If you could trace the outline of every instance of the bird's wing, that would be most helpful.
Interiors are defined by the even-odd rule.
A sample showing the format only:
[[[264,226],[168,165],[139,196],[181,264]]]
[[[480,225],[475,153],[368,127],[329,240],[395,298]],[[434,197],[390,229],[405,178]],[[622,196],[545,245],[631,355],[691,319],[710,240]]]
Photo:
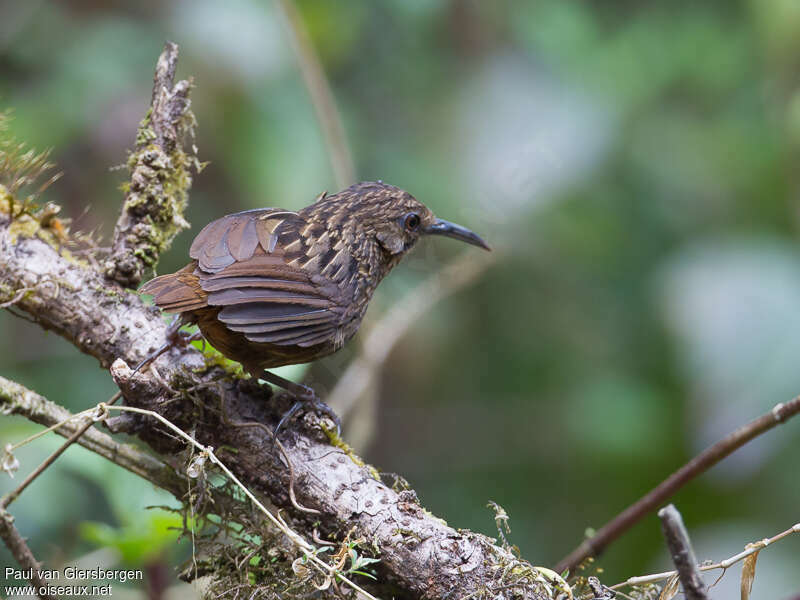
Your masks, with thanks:
[[[190,250],[190,256],[197,260],[196,274],[201,288],[207,295],[207,305],[222,307],[217,318],[231,330],[243,333],[249,341],[285,345],[312,346],[336,337],[336,330],[340,327],[344,310],[337,297],[340,288],[328,278],[308,267],[307,249],[299,232],[308,226],[297,213],[275,209],[258,209],[224,217],[206,226],[195,239]]]

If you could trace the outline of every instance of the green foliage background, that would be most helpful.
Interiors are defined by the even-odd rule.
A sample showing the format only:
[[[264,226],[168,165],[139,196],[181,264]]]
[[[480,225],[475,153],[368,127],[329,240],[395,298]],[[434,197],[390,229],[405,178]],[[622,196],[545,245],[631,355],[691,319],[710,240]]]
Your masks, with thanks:
[[[800,5],[792,0],[645,3],[637,2],[412,0],[349,1],[299,0],[300,8],[338,100],[361,179],[381,179],[406,188],[441,215],[482,232],[504,256],[476,285],[444,301],[415,325],[395,351],[382,379],[374,435],[363,453],[380,468],[406,475],[426,506],[458,527],[494,533],[488,498],[502,504],[511,516],[512,540],[536,564],[552,565],[583,538],[721,434],[800,392],[800,253],[798,246],[800,171]],[[126,174],[108,168],[122,164],[149,99],[153,65],[166,38],[181,45],[180,76],[194,75],[199,155],[211,165],[196,179],[188,217],[195,228],[181,235],[159,266],[163,272],[182,266],[193,233],[217,215],[258,206],[301,207],[334,184],[322,139],[274,5],[254,0],[158,2],[0,2],[0,106],[15,108],[14,134],[37,147],[50,147],[65,176],[46,193],[78,227],[110,238]],[[124,563],[168,574],[189,549],[175,546],[163,514],[143,507],[169,500],[76,447],[11,507],[19,526],[49,566],[117,547]],[[795,422],[748,447],[674,498],[694,536],[699,557],[721,559],[800,520],[800,479],[797,474],[798,426]],[[110,377],[68,344],[5,312],[0,314],[0,372],[77,411],[113,394]],[[614,545],[600,560],[607,584],[669,565],[656,519],[651,516]],[[371,312],[374,318],[460,250],[454,243],[430,240],[383,284]],[[800,540],[791,538],[761,555],[753,597],[786,598],[800,587],[796,566]],[[346,352],[313,371],[322,388],[331,386],[349,356]],[[59,443],[52,438],[21,451],[23,470],[31,468]],[[34,427],[2,417],[0,439],[18,440]],[[716,590],[735,595],[736,577],[728,575]],[[189,587],[171,590],[191,598]]]

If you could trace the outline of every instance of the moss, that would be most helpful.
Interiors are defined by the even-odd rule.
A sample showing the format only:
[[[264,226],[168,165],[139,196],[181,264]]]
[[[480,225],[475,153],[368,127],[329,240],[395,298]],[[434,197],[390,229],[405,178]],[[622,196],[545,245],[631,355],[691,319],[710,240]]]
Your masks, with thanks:
[[[10,244],[15,245],[20,237],[29,238],[34,238],[41,229],[39,222],[28,215],[23,215],[10,222],[8,229]]]
[[[140,122],[137,130],[136,141],[136,146],[138,147],[143,146],[157,137],[151,126],[152,107],[151,107]]]
[[[227,358],[212,346],[205,340],[193,341],[191,345],[203,355],[205,367],[196,370],[199,372],[204,372],[212,368],[218,367],[225,371],[229,375],[237,379],[246,379],[247,375],[240,364]]]
[[[8,214],[13,214],[14,210],[14,200],[13,195],[9,193],[7,189],[4,185],[0,183],[0,211],[6,212]]]
[[[152,125],[152,106],[139,124],[136,137],[136,150],[131,153],[127,161],[127,167],[131,173],[130,182],[120,186],[125,195],[124,211],[132,216],[132,226],[125,233],[130,259],[146,267],[154,267],[160,254],[168,249],[175,236],[190,225],[182,216],[188,201],[188,191],[192,183],[191,169],[198,171],[203,167],[194,154],[187,154],[180,143],[158,145],[158,136]],[[180,140],[192,137],[196,121],[191,111],[186,110],[177,123],[176,138]],[[128,270],[136,268],[129,264]]]
[[[218,493],[234,497],[239,495],[235,487],[229,480],[218,486],[211,484],[213,478],[205,477],[194,480],[187,500],[177,512],[183,515],[186,525],[182,535],[191,537],[193,541],[192,557],[185,563],[180,578],[187,581],[210,575],[211,579],[203,583],[203,598],[233,598],[238,591],[239,597],[280,598],[288,599],[314,597],[318,592],[313,583],[320,578],[314,570],[307,567],[301,552],[246,502],[206,505],[211,486]],[[205,513],[203,509],[211,509],[211,514]]]
[[[8,227],[9,240],[12,245],[17,243],[20,238],[31,238],[36,237],[43,241],[52,247],[59,255],[70,263],[84,267],[88,267],[89,263],[85,260],[77,257],[71,252],[63,246],[62,240],[48,228],[41,227],[37,219],[33,218],[29,214],[24,214],[11,222]]]
[[[37,238],[43,241],[53,248],[60,256],[69,262],[84,267],[90,266],[88,261],[77,257],[65,247],[64,243],[68,238],[66,229],[62,220],[43,215],[43,209],[36,213],[36,205],[29,203],[22,203],[0,183],[0,206],[5,205],[7,211],[14,216],[7,225],[8,239],[11,245],[16,244],[20,238]],[[49,205],[49,212],[54,214],[58,212],[56,205]]]
[[[123,295],[119,291],[112,287],[100,285],[97,285],[93,287],[94,290],[107,296],[115,300],[123,300]]]
[[[179,145],[168,155],[158,146],[152,142],[156,135],[149,127],[149,112],[137,135],[137,150],[129,156],[128,166],[132,173],[131,178],[132,183],[122,187],[126,194],[124,210],[139,217],[138,222],[129,233],[135,246],[133,254],[146,266],[154,266],[159,255],[169,247],[173,238],[182,230],[190,226],[182,216],[188,201],[188,190],[192,183],[191,168],[199,169],[199,163],[194,155],[187,155]]]

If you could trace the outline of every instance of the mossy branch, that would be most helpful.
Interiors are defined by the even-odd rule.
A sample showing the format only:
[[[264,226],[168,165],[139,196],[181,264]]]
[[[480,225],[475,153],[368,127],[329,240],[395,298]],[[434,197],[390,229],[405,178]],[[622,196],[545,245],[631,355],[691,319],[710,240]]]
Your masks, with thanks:
[[[128,470],[151,483],[180,497],[187,489],[186,479],[163,462],[129,445],[116,442],[111,436],[91,427],[78,439],[76,443]],[[65,438],[71,436],[81,425],[80,421],[65,408],[24,387],[18,383],[0,376],[0,413],[7,415],[20,415],[31,421],[47,427],[63,424],[54,430]]]
[[[192,182],[191,170],[201,170],[194,144],[188,152],[183,145],[194,137],[195,118],[190,109],[189,95],[192,85],[190,80],[174,81],[178,55],[177,44],[167,42],[156,67],[151,105],[138,129],[135,150],[130,156],[127,163],[131,174],[130,181],[124,187],[125,201],[115,229],[111,253],[104,266],[107,278],[125,287],[134,288],[141,282],[147,269],[154,267],[160,254],[167,249],[176,235],[190,226],[183,216]]]
[[[128,405],[153,411],[191,434],[201,445],[212,448],[244,485],[278,509],[293,529],[309,540],[321,535],[335,545],[362,538],[371,555],[381,559],[375,566],[378,584],[365,584],[374,593],[399,598],[494,597],[499,594],[537,600],[551,596],[544,591],[540,573],[516,555],[483,535],[454,529],[419,505],[413,492],[393,490],[336,438],[333,445],[311,413],[282,436],[282,451],[277,450],[270,432],[292,401],[289,397],[270,397],[270,390],[252,381],[233,377],[192,347],[171,349],[140,373],[128,369],[163,344],[167,327],[160,313],[121,286],[135,286],[184,223],[182,215],[196,159],[182,150],[181,144],[194,122],[188,110],[189,82],[172,83],[178,48],[169,43],[159,61],[151,109],[137,135],[137,149],[131,158],[132,176],[109,259],[101,265],[75,258],[61,241],[48,212],[12,217],[14,210],[0,210],[0,302],[61,336],[108,368]],[[246,507],[231,520],[244,525],[242,535],[257,542],[239,562],[218,563],[230,549],[230,543],[206,557],[205,572],[224,582],[237,577],[248,595],[256,590],[247,577],[261,577],[245,566],[258,556],[265,565],[284,565],[284,576],[262,571],[269,581],[293,586],[302,566],[269,554],[281,543],[266,547],[265,521]],[[162,465],[186,461],[186,444],[165,432],[152,417],[137,415],[115,423],[117,430],[128,432],[151,446],[163,458],[144,470],[130,462],[148,480],[165,477]],[[5,380],[0,380],[6,410],[44,422],[44,416],[60,409]],[[92,448],[107,457],[112,440],[92,427],[79,440],[84,445],[103,436],[104,444]],[[173,468],[175,481],[161,483],[183,501],[190,486]],[[20,204],[10,192],[1,190],[9,209]],[[112,453],[115,463],[126,455],[122,446]],[[214,513],[223,508],[214,500]]]

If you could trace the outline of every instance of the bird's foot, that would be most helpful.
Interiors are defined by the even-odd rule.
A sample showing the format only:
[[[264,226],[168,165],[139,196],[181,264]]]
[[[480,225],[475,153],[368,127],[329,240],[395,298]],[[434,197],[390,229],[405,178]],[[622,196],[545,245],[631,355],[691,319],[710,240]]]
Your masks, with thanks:
[[[289,392],[296,400],[287,412],[283,414],[274,431],[275,440],[285,424],[298,413],[302,408],[330,418],[336,426],[337,435],[341,435],[341,421],[337,414],[325,403],[319,398],[311,387],[293,382],[269,371],[263,370],[257,375],[262,379]]]
[[[326,416],[332,420],[336,427],[337,436],[341,436],[341,421],[337,414],[324,402],[315,394],[314,390],[309,387],[296,384],[302,390],[299,394],[293,391],[292,392],[296,400],[287,412],[283,414],[274,431],[276,439],[285,424],[300,411],[304,409],[312,411],[322,416]]]
[[[171,348],[174,347],[186,348],[191,342],[203,339],[202,335],[199,331],[190,334],[179,329],[185,324],[181,315],[177,315],[173,320],[168,327],[165,334],[166,342],[156,350],[144,358],[134,369],[134,373],[138,372],[143,369]]]

